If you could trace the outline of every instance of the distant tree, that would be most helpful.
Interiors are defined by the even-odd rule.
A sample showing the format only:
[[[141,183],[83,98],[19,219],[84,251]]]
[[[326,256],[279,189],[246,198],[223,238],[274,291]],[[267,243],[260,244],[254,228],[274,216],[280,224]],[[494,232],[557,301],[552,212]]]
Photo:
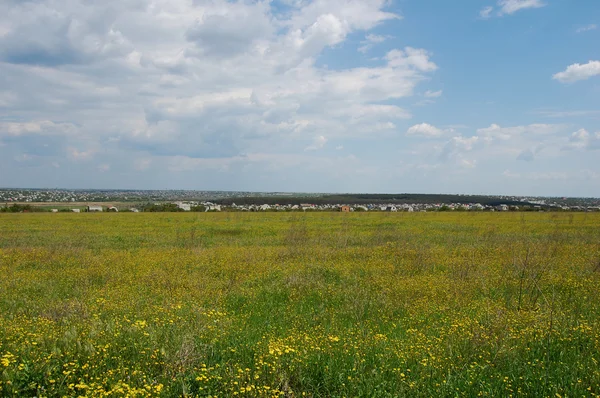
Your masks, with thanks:
[[[155,204],[149,203],[140,207],[143,212],[183,212],[184,210],[178,207],[176,204],[172,203],[167,203]]]
[[[34,211],[33,207],[30,205],[25,205],[13,204],[10,206],[1,208],[0,211],[3,212],[11,213],[28,212]]]

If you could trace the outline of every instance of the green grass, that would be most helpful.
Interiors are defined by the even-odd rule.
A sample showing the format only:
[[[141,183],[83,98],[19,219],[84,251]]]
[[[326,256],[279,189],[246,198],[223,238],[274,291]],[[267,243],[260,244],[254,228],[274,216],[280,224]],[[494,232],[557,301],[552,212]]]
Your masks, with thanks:
[[[0,214],[0,396],[239,396],[382,397],[477,396],[584,397],[600,395],[600,214],[484,213],[305,213],[124,214]]]

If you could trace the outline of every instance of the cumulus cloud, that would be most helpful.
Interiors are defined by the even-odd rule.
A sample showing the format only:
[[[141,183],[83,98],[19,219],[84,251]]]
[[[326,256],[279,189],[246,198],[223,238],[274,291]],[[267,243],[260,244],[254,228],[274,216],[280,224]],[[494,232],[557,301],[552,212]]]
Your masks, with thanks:
[[[444,135],[449,130],[443,130],[436,127],[427,123],[422,123],[420,124],[414,125],[407,130],[406,134],[410,136],[438,137]]]
[[[477,135],[483,144],[488,158],[493,156],[510,158],[522,161],[531,162],[542,157],[557,157],[560,153],[560,149],[564,139],[562,135],[565,130],[566,126],[561,124],[536,124],[502,127],[497,124],[493,124],[486,128],[481,128],[476,130]]]
[[[46,66],[54,66],[89,63],[103,59],[122,56],[132,51],[132,45],[118,28],[113,25],[118,15],[109,8],[94,10],[79,2],[66,1],[62,4],[56,1],[35,3],[25,2],[18,4],[14,2],[5,2],[0,8],[0,13],[5,14],[6,31],[0,38],[0,60],[17,64],[32,64]]]
[[[430,60],[430,53],[423,49],[417,49],[409,47],[406,47],[404,51],[397,49],[388,52],[385,58],[388,60],[388,64],[392,67],[396,67],[414,69],[421,72],[432,72],[437,69],[437,65]]]
[[[600,132],[596,132],[595,134],[590,133],[585,129],[579,129],[571,134],[568,144],[563,149],[570,150],[596,150],[600,149]]]
[[[523,151],[518,155],[517,160],[525,161],[529,162],[534,160],[534,156],[535,156],[534,152],[530,149],[527,149]]]
[[[451,160],[462,167],[471,168],[475,167],[477,163],[477,159],[470,159],[466,157],[467,153],[472,151],[479,142],[479,137],[475,136],[467,137],[459,136],[455,136],[445,143],[440,154],[440,159],[444,161],[449,161]]]
[[[586,151],[594,149],[600,141],[594,141],[594,136],[583,129],[572,134],[568,133],[571,125],[561,124],[538,124],[504,127],[494,124],[490,127],[476,130],[481,139],[482,147],[482,156],[488,159],[504,159],[508,161],[514,160],[525,162],[535,162],[539,165],[545,164],[547,168],[556,163],[565,164],[575,160],[566,161],[566,157],[570,156],[565,151]],[[592,155],[591,153],[582,154],[582,159]]]
[[[404,166],[383,156],[363,162],[357,148],[367,142],[385,150],[407,138],[400,133],[429,139],[412,139],[408,150],[437,163],[430,168],[447,168],[446,161],[465,173],[474,172],[494,156],[513,162],[522,153],[521,159],[547,155],[548,149],[536,153],[536,140],[552,135],[553,128],[494,125],[473,135],[459,135],[447,126],[406,121],[412,117],[410,105],[417,100],[433,101],[444,94],[438,86],[424,86],[441,66],[429,49],[412,46],[393,48],[390,38],[379,33],[382,24],[400,23],[401,16],[390,11],[389,0],[307,0],[286,2],[284,8],[272,1],[175,1],[103,0],[0,1],[0,107],[4,116],[0,122],[0,169],[19,173],[0,173],[0,185],[24,183],[83,186],[91,173],[105,186],[122,187],[195,188],[201,185],[214,189],[262,189],[280,186],[297,190],[350,190],[379,191],[393,185]],[[330,54],[349,46],[373,53],[373,59],[356,58],[346,66],[324,66]],[[488,14],[495,17],[506,6],[506,15],[518,11],[502,1]],[[366,178],[350,181],[340,177],[350,168]],[[6,180],[6,174],[19,176],[18,180]],[[422,165],[423,158],[410,161]],[[591,132],[586,142],[594,143]],[[568,145],[564,135],[560,145]]]
[[[566,126],[558,124],[537,124],[503,127],[497,124],[484,128],[476,129],[474,135],[456,135],[453,129],[443,130],[427,124],[412,126],[411,133],[429,137],[433,140],[420,146],[420,153],[429,154],[434,150],[437,152],[439,160],[443,162],[449,162],[461,167],[471,168],[492,162],[505,162],[518,161],[531,162],[543,159],[561,157],[561,147],[565,145],[564,133]],[[451,138],[443,140],[448,134]]]
[[[431,53],[424,49],[408,47],[389,50],[376,61],[350,68],[326,68],[317,62],[324,50],[338,46],[352,34],[364,35],[366,44],[378,44],[389,37],[374,34],[370,29],[402,17],[387,10],[388,0],[314,0],[289,3],[284,10],[270,1],[178,1],[156,0],[150,4],[136,0],[92,2],[80,0],[49,0],[41,2],[0,2],[0,108],[13,119],[0,122],[0,137],[3,153],[34,153],[49,165],[59,159],[95,162],[95,171],[101,165],[111,165],[106,174],[121,170],[142,173],[155,171],[165,158],[203,159],[199,162],[187,161],[183,168],[218,164],[237,165],[249,161],[246,154],[264,152],[280,153],[303,152],[307,138],[318,137],[311,147],[323,148],[326,138],[370,137],[395,131],[398,121],[412,117],[410,112],[389,101],[413,96],[416,87],[438,69]],[[126,153],[128,161],[117,162]],[[217,159],[237,159],[219,163]]]
[[[585,64],[580,64],[578,63],[568,66],[566,70],[553,75],[553,79],[557,80],[563,83],[571,83],[576,82],[581,80],[585,80],[595,76],[600,75],[600,61],[590,61]]]
[[[520,161],[522,161],[531,162],[535,160],[537,155],[543,150],[545,149],[545,145],[543,144],[539,144],[531,147],[527,148],[520,152],[516,159]]]
[[[210,9],[199,19],[194,22],[188,29],[185,36],[187,40],[194,43],[200,51],[201,56],[229,57],[252,50],[252,46],[258,46],[263,42],[267,43],[275,31],[271,20],[270,11],[267,3],[260,2],[255,5],[243,3],[237,3],[235,7],[227,7]]]

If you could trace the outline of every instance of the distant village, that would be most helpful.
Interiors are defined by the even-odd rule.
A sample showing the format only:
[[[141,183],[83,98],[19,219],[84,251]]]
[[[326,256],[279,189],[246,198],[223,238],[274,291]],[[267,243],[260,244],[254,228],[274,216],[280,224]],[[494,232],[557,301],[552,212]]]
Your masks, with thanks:
[[[497,212],[524,211],[600,211],[600,207],[589,207],[573,206],[551,207],[539,205],[529,205],[521,206],[502,204],[494,206],[475,203],[464,204],[460,203],[448,204],[373,204],[363,205],[313,204],[305,203],[299,204],[273,205],[267,204],[257,205],[253,204],[247,205],[223,205],[206,201],[202,202],[191,201],[187,202],[178,201],[176,202],[156,203],[133,206],[91,205],[75,207],[65,206],[53,208],[44,208],[27,205],[12,205],[13,211],[26,212],[38,212],[42,211],[55,213],[64,212],[131,212],[135,213],[144,212],[348,212],[411,212],[478,211]],[[0,206],[0,210],[11,211],[11,205],[4,204]]]
[[[190,201],[209,200],[242,197],[249,198],[253,197],[286,196],[300,196],[309,197],[319,195],[313,194],[270,192],[219,191],[181,190],[94,190],[44,189],[32,189],[0,188],[0,202],[29,202],[33,203],[42,202],[129,202],[154,201],[158,202],[171,201]]]
[[[437,195],[407,194],[390,195],[386,194],[310,194],[229,192],[215,191],[172,191],[82,190],[0,189],[0,211],[5,212],[115,212],[292,212],[328,211],[347,212],[420,212],[443,211],[486,211],[490,212],[529,211],[600,211],[600,198],[556,198],[500,196]]]

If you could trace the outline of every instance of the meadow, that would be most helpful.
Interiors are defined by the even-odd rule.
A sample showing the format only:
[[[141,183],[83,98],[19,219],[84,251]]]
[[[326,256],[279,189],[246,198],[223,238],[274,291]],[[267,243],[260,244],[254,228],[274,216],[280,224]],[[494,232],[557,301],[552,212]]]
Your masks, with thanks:
[[[179,397],[463,397],[600,397],[600,213],[446,213],[240,213],[38,214],[0,214],[0,396]]]

